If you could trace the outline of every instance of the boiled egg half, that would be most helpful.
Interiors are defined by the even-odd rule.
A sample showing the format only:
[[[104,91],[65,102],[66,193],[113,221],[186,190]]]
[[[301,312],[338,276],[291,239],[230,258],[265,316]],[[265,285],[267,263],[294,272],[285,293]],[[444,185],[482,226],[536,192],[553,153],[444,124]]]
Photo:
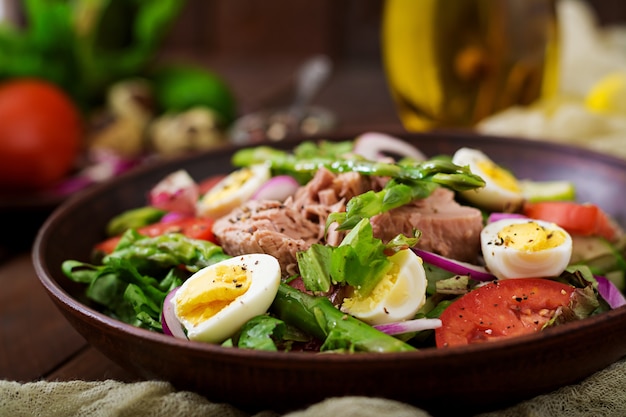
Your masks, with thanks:
[[[250,199],[253,195],[271,176],[270,167],[265,164],[257,164],[249,167],[242,168],[231,173],[212,188],[199,200],[197,207],[197,214],[202,217],[218,218],[223,216]]]
[[[470,171],[479,176],[485,181],[485,186],[478,189],[464,191],[460,193],[465,199],[476,206],[487,210],[505,212],[512,212],[517,210],[522,204],[524,200],[524,195],[517,179],[511,172],[503,168],[497,164],[483,152],[472,148],[463,147],[457,150],[452,157],[452,162],[457,165],[462,166],[469,166]]]
[[[569,264],[572,253],[572,238],[565,230],[553,223],[525,218],[512,218],[499,220],[488,224],[482,229],[480,237],[482,253],[487,269],[499,279],[518,278],[544,278],[555,277],[561,274]]]
[[[275,257],[265,254],[249,254],[228,259],[200,270],[185,281],[171,300],[175,315],[186,331],[188,339],[212,343],[221,343],[233,335],[250,319],[267,311],[276,296],[281,278],[281,271],[279,263]]]
[[[341,310],[371,325],[390,323],[409,319],[413,319],[418,310],[424,305],[426,298],[426,290],[427,282],[425,272],[421,258],[408,248],[397,252],[388,258],[393,264],[391,269],[372,291],[366,296],[360,296],[357,291],[350,297],[343,300]]]

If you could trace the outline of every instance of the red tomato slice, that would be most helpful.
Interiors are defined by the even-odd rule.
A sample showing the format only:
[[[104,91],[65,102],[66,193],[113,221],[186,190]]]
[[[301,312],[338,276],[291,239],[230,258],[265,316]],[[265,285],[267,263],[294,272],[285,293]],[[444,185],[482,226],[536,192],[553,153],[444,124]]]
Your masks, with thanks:
[[[560,226],[570,233],[575,234],[591,236],[602,236],[611,242],[615,239],[617,232],[616,228],[608,216],[602,209],[595,205],[591,204],[583,204],[566,201],[551,201],[547,202],[528,203],[523,207],[524,215],[531,218],[553,222]]]
[[[539,331],[553,316],[558,307],[569,305],[571,293],[576,289],[569,285],[547,279],[533,278],[523,278],[494,281],[476,289],[463,296],[448,306],[441,315],[442,327],[435,329],[436,347],[450,347],[492,341],[500,338],[518,336]]]
[[[153,237],[168,233],[181,233],[190,238],[210,241],[214,243],[217,243],[214,235],[212,231],[214,220],[209,218],[198,218],[192,217],[190,218],[184,218],[167,222],[160,222],[137,229],[138,233],[146,236]],[[115,248],[119,242],[121,236],[117,236],[108,239],[96,245],[94,250],[106,253],[111,253]]]

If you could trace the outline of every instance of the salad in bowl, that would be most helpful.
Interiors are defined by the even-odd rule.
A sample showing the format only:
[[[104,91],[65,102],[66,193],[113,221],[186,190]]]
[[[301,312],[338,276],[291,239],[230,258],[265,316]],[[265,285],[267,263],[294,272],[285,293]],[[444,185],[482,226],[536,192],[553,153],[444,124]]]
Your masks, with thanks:
[[[245,349],[340,353],[413,351],[428,348],[446,349],[525,335],[624,306],[626,238],[622,227],[595,202],[578,202],[576,185],[567,179],[539,181],[518,177],[478,148],[460,147],[450,154],[427,157],[415,146],[386,134],[368,132],[348,141],[304,141],[289,151],[265,145],[240,149],[232,155],[232,172],[195,179],[184,168],[174,171],[146,190],[145,204],[118,214],[107,223],[106,238],[94,245],[90,261],[67,259],[62,266],[64,275],[85,286],[85,296],[109,317],[176,338]]]

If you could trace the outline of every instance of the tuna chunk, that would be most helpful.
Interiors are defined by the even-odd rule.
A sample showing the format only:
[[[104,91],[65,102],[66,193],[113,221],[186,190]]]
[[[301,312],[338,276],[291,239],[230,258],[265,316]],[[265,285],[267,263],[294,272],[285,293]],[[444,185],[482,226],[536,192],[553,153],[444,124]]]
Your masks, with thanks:
[[[285,204],[299,211],[310,221],[319,223],[322,234],[329,214],[336,212],[344,212],[346,202],[355,196],[371,190],[374,185],[371,178],[363,176],[353,172],[335,174],[323,168],[318,170],[313,179],[305,186],[299,189],[292,199],[288,199]],[[339,245],[346,232],[337,232],[335,224],[330,226],[326,233],[324,243],[334,246]]]
[[[422,249],[434,252],[443,256],[463,261],[477,263],[480,246],[480,234],[483,224],[482,214],[478,209],[458,204],[454,199],[454,192],[445,188],[438,188],[428,197],[371,218],[374,235],[385,242],[400,234],[411,235],[413,229],[419,229],[422,234],[416,246]]]
[[[266,253],[275,256],[280,262],[285,277],[297,272],[296,252],[305,250],[313,243],[320,241],[322,233],[318,223],[307,220],[300,212],[277,201],[250,201],[245,205],[234,210],[228,215],[217,220],[214,225],[214,233],[226,253],[233,256],[249,253]]]

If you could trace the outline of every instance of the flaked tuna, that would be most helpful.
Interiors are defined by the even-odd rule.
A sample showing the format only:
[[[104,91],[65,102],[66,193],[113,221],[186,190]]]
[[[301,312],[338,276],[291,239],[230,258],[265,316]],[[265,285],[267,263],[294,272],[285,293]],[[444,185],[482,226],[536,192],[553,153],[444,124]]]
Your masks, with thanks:
[[[214,233],[226,253],[233,256],[249,253],[265,253],[273,255],[279,260],[284,276],[288,276],[297,272],[296,252],[308,249],[311,244],[320,241],[322,234],[318,223],[307,220],[301,211],[296,210],[277,201],[263,201],[251,200],[246,204],[234,210],[228,215],[217,220],[214,225]]]
[[[345,211],[345,205],[350,198],[372,189],[379,190],[385,179],[364,176],[354,173],[335,174],[321,168],[308,184],[300,188],[294,196],[283,203],[276,201],[250,201],[227,215],[217,220],[214,226],[214,232],[225,252],[233,256],[249,253],[267,253],[276,257],[282,265],[284,277],[297,273],[297,252],[305,250],[314,242],[338,246],[346,232],[337,232],[334,227],[325,230],[329,213]],[[478,209],[460,205],[454,199],[454,193],[448,189],[438,188],[427,198],[373,217],[371,220],[375,236],[386,242],[400,234],[412,235],[413,228],[423,232],[417,246],[444,256],[474,263],[479,253],[479,236],[482,225],[482,215]]]
[[[437,188],[428,198],[416,200],[409,204],[372,217],[371,222],[374,235],[385,242],[389,241],[399,234],[411,235],[413,229],[421,230],[421,236],[416,246],[424,250],[434,252],[446,257],[468,262],[476,263],[480,248],[480,234],[483,224],[481,211],[475,208],[458,204],[454,199],[454,192],[445,188]]]

